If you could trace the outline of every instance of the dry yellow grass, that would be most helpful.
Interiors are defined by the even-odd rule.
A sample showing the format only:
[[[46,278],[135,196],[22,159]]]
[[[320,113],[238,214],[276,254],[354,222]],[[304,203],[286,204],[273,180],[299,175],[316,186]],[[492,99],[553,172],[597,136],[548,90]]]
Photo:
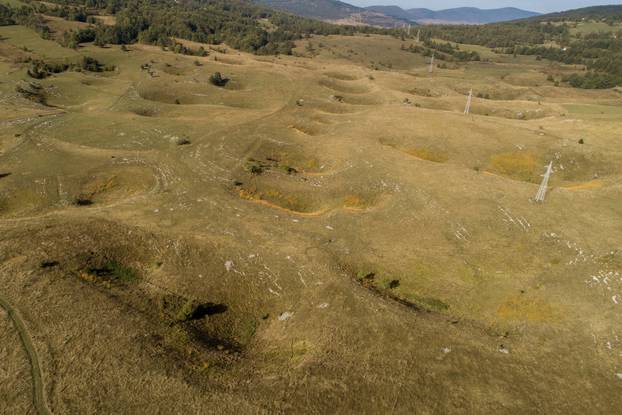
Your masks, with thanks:
[[[565,189],[573,191],[590,190],[603,188],[606,184],[606,181],[597,179],[582,183],[576,183],[566,184],[560,187]]]
[[[527,151],[518,151],[506,153],[498,154],[491,157],[489,167],[493,172],[510,177],[515,179],[527,181],[537,181],[537,178],[540,173],[542,163],[535,154]]]
[[[426,148],[410,148],[404,151],[404,152],[416,158],[433,162],[439,163],[443,163],[449,160],[447,153],[439,150]]]
[[[504,320],[510,320],[536,322],[541,322],[550,321],[556,316],[551,305],[537,300],[528,298],[524,295],[520,295],[509,299],[498,307],[496,312],[497,316]]]
[[[4,116],[0,130],[0,287],[23,314],[41,355],[43,373],[53,413],[198,413],[207,409],[221,413],[579,413],[616,412],[621,405],[618,331],[621,260],[614,247],[622,245],[619,199],[622,130],[618,117],[592,118],[560,113],[561,105],[622,104],[618,93],[543,86],[547,62],[488,53],[492,61],[456,65],[457,69],[427,72],[425,57],[401,50],[401,39],[374,35],[314,37],[299,41],[298,53],[311,40],[319,52],[314,58],[252,56],[227,49],[204,58],[174,54],[152,46],[65,49],[25,28],[0,27],[0,110]],[[65,72],[40,81],[56,111],[16,96],[15,85],[28,76],[16,53],[24,44],[41,60],[89,55],[119,68],[112,73]],[[0,401],[0,412],[24,413],[29,401],[29,370],[0,344],[0,372],[9,374],[0,387],[11,402]],[[135,284],[107,284],[84,272],[97,262],[112,261],[140,272]],[[556,160],[552,184],[590,192],[550,191],[544,204],[532,203],[546,159]],[[198,299],[211,314],[183,322],[167,320],[167,304],[185,304]],[[469,90],[502,91],[501,100],[474,100],[473,115],[463,116],[464,92]],[[387,296],[356,281],[360,271],[393,294]],[[215,88],[208,79],[216,70],[231,78],[231,87]],[[81,193],[94,198],[94,206],[69,205],[72,197]]]

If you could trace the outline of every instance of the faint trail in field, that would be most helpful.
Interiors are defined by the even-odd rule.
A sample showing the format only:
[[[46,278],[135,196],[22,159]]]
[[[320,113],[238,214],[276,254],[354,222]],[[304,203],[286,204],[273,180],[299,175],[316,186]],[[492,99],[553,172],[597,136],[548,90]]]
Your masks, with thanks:
[[[40,366],[36,351],[23,321],[16,310],[0,295],[0,307],[4,308],[7,312],[9,317],[13,322],[19,334],[21,341],[30,361],[33,381],[33,403],[37,411],[41,415],[51,415],[52,413],[48,407],[45,397],[45,390]]]

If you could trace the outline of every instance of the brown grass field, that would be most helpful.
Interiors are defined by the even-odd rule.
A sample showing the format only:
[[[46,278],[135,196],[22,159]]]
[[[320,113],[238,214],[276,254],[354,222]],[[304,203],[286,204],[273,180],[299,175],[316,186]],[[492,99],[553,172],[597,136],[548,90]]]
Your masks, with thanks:
[[[428,73],[425,57],[400,50],[401,40],[383,36],[317,37],[299,43],[296,56],[260,57],[222,48],[201,59],[142,45],[66,49],[21,26],[0,27],[0,294],[23,322],[23,332],[5,307],[0,312],[0,414],[25,414],[48,410],[55,414],[113,413],[508,414],[615,414],[622,404],[622,90],[588,91],[554,86],[546,77],[573,69],[533,59],[490,55],[491,62],[474,62]],[[88,55],[117,69],[100,73],[67,71],[38,81],[27,77],[25,55],[49,61],[74,61]],[[552,160],[555,166],[545,203],[533,202],[545,167]],[[462,114],[469,89],[491,99],[474,98],[471,116]],[[231,80],[224,88],[211,85],[208,78],[217,70]],[[46,104],[25,98],[23,87],[40,90]],[[40,370],[35,369],[22,334],[31,340]],[[318,53],[305,56],[309,40]]]

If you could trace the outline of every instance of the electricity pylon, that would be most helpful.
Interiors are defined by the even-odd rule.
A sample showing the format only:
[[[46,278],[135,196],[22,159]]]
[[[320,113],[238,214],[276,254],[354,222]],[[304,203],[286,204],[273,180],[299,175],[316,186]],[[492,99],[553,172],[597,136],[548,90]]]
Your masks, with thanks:
[[[473,90],[471,89],[468,96],[466,105],[464,110],[464,114],[467,115],[470,113],[471,106],[472,100]]]
[[[546,194],[548,188],[548,184],[550,177],[552,173],[552,168],[553,162],[551,161],[547,167],[545,174],[543,176],[543,180],[538,191],[536,196],[535,199],[536,202],[544,202]]]

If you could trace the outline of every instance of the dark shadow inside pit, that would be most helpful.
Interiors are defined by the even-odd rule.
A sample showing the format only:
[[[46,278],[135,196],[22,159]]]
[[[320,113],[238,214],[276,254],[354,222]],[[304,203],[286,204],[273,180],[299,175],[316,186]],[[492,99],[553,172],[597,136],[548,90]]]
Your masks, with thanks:
[[[228,309],[227,304],[220,304],[209,303],[205,304],[201,304],[197,307],[195,311],[191,316],[192,319],[200,319],[209,316],[225,313]]]

